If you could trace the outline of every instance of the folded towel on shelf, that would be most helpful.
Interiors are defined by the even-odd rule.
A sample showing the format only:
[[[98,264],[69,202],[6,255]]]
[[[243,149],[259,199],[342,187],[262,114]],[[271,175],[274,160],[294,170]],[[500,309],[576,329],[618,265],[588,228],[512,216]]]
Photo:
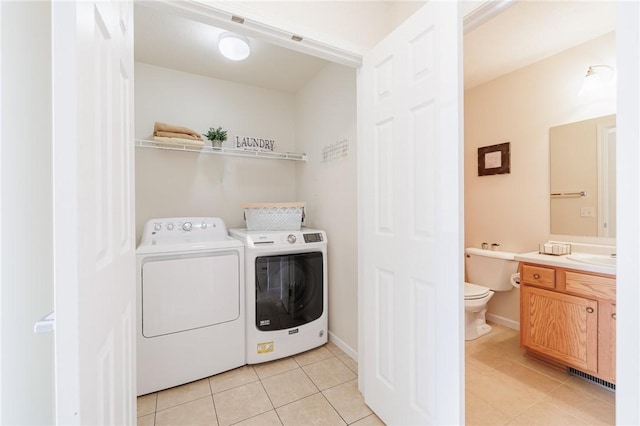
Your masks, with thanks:
[[[202,139],[198,140],[181,138],[167,137],[154,136],[154,141],[158,143],[163,144],[178,146],[185,146],[191,148],[201,148],[204,146],[204,142]]]
[[[166,132],[179,133],[189,135],[196,138],[201,139],[201,135],[197,132],[191,129],[185,127],[172,125],[165,123],[159,122],[155,122],[154,127],[154,136],[161,136],[156,134],[159,132]]]
[[[199,136],[193,136],[189,134],[184,133],[180,133],[161,131],[156,131],[153,136],[162,137],[177,138],[194,140],[199,141],[203,139]]]

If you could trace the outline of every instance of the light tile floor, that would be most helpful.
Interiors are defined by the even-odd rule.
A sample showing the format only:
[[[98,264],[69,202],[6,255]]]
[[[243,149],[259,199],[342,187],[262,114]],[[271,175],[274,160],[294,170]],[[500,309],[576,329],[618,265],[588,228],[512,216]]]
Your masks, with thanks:
[[[204,379],[166,390],[139,397],[137,401],[138,415],[138,425],[254,425],[259,426],[282,425],[354,425],[363,426],[384,424],[365,404],[357,388],[357,364],[334,344],[330,342],[324,346],[298,355],[267,363],[242,367]]]
[[[259,426],[282,425],[302,426],[311,425],[385,425],[365,404],[357,388],[357,364],[331,342],[324,346],[298,355],[267,363],[243,367],[198,381],[138,398],[138,425],[254,425]],[[493,332],[466,344],[466,424],[470,426],[479,425],[615,425],[615,394],[592,384],[524,357],[524,352],[519,346],[519,332],[496,324],[492,324]]]
[[[519,347],[519,332],[496,324],[492,324],[493,330],[490,334],[466,343],[466,425],[615,425],[615,393],[568,374],[548,367],[543,364],[524,357],[524,350]]]

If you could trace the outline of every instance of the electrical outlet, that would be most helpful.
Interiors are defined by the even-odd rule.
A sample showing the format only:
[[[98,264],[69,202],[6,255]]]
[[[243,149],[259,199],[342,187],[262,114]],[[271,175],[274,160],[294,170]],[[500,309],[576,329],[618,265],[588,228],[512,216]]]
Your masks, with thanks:
[[[580,210],[580,216],[583,217],[594,217],[594,208],[592,207],[582,207]]]

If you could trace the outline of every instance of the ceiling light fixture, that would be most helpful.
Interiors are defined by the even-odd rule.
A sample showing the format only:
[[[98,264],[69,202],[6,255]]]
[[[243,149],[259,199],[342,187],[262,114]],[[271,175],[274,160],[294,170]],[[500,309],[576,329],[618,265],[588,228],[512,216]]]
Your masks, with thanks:
[[[246,59],[250,53],[249,39],[239,34],[228,32],[224,32],[220,34],[218,41],[218,49],[223,56],[233,61],[241,61]]]
[[[613,67],[606,65],[594,65],[589,67],[584,78],[579,94],[581,96],[590,95],[600,93],[605,89],[606,85],[614,80],[615,76],[615,70]]]

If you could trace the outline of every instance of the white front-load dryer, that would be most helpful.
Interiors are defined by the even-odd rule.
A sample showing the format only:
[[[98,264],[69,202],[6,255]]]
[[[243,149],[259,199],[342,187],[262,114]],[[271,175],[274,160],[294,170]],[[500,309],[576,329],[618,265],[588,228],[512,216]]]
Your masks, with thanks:
[[[137,253],[137,394],[141,395],[190,382],[244,365],[245,360],[244,248],[241,242],[228,236],[226,226],[220,218],[204,217],[159,218],[147,222]]]

